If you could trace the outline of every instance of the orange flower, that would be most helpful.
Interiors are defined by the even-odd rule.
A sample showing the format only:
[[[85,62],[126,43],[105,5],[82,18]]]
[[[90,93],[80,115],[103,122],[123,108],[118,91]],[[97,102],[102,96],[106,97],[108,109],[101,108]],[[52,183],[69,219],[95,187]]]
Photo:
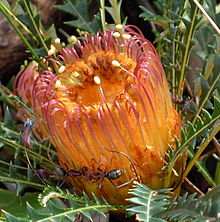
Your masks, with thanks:
[[[164,159],[169,145],[175,145],[174,138],[180,136],[181,121],[172,104],[166,77],[159,58],[153,46],[141,33],[136,27],[128,26],[119,32],[111,30],[104,33],[99,32],[96,36],[86,36],[83,42],[78,41],[75,46],[69,49],[63,48],[58,60],[48,59],[46,64],[52,68],[41,72],[35,81],[33,87],[31,104],[48,133],[50,138],[58,153],[60,164],[68,173],[70,181],[77,190],[84,191],[105,197],[109,202],[123,204],[133,181],[138,181],[156,189],[163,187],[165,175],[160,172],[165,163]],[[48,71],[52,69],[59,71]]]

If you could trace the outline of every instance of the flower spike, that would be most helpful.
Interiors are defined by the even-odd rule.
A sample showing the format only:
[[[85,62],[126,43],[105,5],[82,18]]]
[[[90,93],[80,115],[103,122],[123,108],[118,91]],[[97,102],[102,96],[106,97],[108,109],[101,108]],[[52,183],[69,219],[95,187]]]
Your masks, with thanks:
[[[95,35],[85,35],[84,41],[80,41],[74,38],[74,45],[69,48],[64,48],[56,55],[57,61],[50,57],[46,59],[47,69],[38,71],[32,67],[19,74],[16,80],[16,93],[22,96],[23,100],[29,103],[39,117],[36,124],[41,135],[50,139],[57,151],[61,167],[67,172],[78,172],[67,178],[79,192],[85,191],[89,194],[93,193],[98,196],[102,196],[111,203],[118,204],[125,204],[129,189],[135,181],[141,182],[155,189],[163,188],[165,175],[161,171],[165,163],[166,154],[169,146],[175,147],[175,137],[180,138],[181,124],[181,119],[173,107],[165,74],[159,58],[154,47],[143,35],[137,27],[117,25],[115,30],[109,30],[105,32],[99,32]],[[171,187],[178,183],[178,177],[173,175]],[[53,62],[59,67],[58,73],[53,72]],[[181,172],[182,165],[176,167],[176,172]],[[52,45],[49,56],[54,54]]]

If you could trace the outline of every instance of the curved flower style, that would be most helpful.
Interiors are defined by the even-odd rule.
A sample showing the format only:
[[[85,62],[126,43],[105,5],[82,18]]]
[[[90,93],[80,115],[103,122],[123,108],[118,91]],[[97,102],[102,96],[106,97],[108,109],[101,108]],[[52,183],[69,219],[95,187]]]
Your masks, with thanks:
[[[159,58],[152,44],[147,40],[136,27],[127,26],[123,30],[117,31],[110,30],[104,33],[99,32],[96,36],[86,36],[83,42],[78,41],[75,46],[69,49],[63,47],[59,60],[47,59],[47,65],[52,67],[39,75],[34,83],[31,105],[38,114],[49,134],[50,138],[58,153],[60,164],[68,173],[70,180],[77,190],[85,190],[88,194],[92,192],[99,196],[103,196],[111,203],[123,203],[128,195],[128,190],[132,185],[132,181],[139,181],[155,189],[163,187],[165,175],[160,172],[165,163],[165,155],[169,145],[175,145],[174,138],[180,136],[181,121],[179,116],[172,105],[166,77]]]

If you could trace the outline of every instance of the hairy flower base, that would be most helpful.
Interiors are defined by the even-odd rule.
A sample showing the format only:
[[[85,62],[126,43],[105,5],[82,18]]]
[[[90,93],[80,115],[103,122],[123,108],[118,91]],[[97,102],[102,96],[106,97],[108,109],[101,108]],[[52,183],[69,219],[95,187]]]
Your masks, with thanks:
[[[70,172],[68,178],[77,191],[85,191],[89,194],[93,193],[100,197],[104,196],[110,203],[123,204],[128,196],[128,190],[132,185],[133,181],[138,181],[156,189],[163,187],[165,175],[160,172],[165,163],[165,155],[169,145],[175,146],[174,137],[180,137],[181,121],[179,116],[173,107],[165,75],[158,56],[153,47],[143,36],[140,32],[135,31],[129,27],[125,27],[123,35],[115,37],[114,31],[108,31],[104,33],[99,33],[95,36],[85,36],[85,41],[77,43],[75,47],[70,49],[64,48],[61,53],[59,62],[49,58],[47,65],[52,63],[50,69],[41,72],[33,84],[33,89],[30,103],[39,116],[38,123],[44,126],[43,132],[50,138],[58,153],[60,164],[65,170]],[[21,88],[16,91],[26,99],[27,92]],[[50,71],[56,61],[58,72],[54,68],[54,72]],[[177,173],[181,172],[182,162],[176,169]],[[173,174],[173,185],[179,178]],[[17,80],[19,84],[23,85]]]
[[[97,173],[106,172],[106,174],[112,170],[117,169],[121,169],[124,173],[119,177],[111,182],[107,177],[103,177],[97,180],[93,179],[89,180],[84,176],[78,176],[68,177],[75,186],[79,192],[83,190],[90,194],[94,193],[99,196],[103,196],[109,201],[116,204],[120,203],[124,204],[128,189],[131,188],[133,181],[139,181],[149,186],[154,189],[158,189],[162,187],[164,182],[163,177],[166,175],[159,173],[164,165],[164,154],[160,153],[156,146],[144,145],[137,129],[135,117],[127,113],[129,116],[129,127],[131,138],[128,134],[127,129],[121,130],[120,128],[119,134],[109,131],[114,131],[114,126],[111,122],[111,117],[106,112],[103,117],[105,120],[105,126],[101,126],[97,114],[95,111],[88,114],[80,112],[79,116],[72,116],[68,119],[68,123],[64,118],[63,123],[59,117],[66,115],[60,111],[53,115],[54,122],[60,122],[60,125],[56,124],[56,128],[52,131],[56,138],[53,143],[54,143],[56,147],[66,147],[66,149],[58,149],[59,159],[62,160],[60,164],[68,171],[73,169],[78,170],[85,166],[88,167],[89,173]],[[169,133],[177,133],[180,127],[179,118],[174,110],[170,110],[170,114],[172,118],[169,123],[173,130],[174,131]],[[118,127],[124,123],[118,120],[117,123]],[[114,116],[115,119],[119,119],[120,116]],[[114,142],[114,147],[110,146]],[[90,147],[94,147],[93,151]],[[178,180],[177,176],[174,180]],[[132,122],[135,125],[132,127]],[[124,118],[127,118],[124,114]]]

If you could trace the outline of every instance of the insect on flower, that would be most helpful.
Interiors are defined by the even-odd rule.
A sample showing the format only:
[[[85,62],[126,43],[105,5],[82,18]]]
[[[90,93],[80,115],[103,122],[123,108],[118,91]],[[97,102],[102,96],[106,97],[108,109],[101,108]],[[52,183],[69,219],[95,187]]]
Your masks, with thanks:
[[[32,130],[35,124],[35,121],[31,119],[29,119],[25,122],[24,127],[22,138],[22,145],[26,147],[26,148],[30,148],[31,147],[31,143],[30,142],[32,134]]]
[[[101,183],[99,184],[99,188],[101,188],[103,180],[105,177],[111,182],[114,187],[119,188],[124,186],[130,183],[135,179],[133,178],[129,181],[124,183],[117,186],[116,187],[112,181],[113,180],[118,179],[123,173],[124,172],[120,169],[114,169],[106,173],[106,171],[102,171],[99,167],[98,170],[101,172],[90,172],[88,171],[88,167],[83,167],[79,170],[71,170],[66,173],[69,176],[75,177],[84,175],[87,181],[96,180],[102,179]],[[111,150],[105,147],[101,147],[104,149],[108,151],[109,152],[116,153],[123,156],[127,158],[127,159],[130,163],[134,171],[136,176],[137,176],[137,173],[134,165],[131,160],[127,155],[122,152],[114,150]],[[138,179],[137,177],[136,179]]]
[[[104,32],[99,32],[95,35],[85,35],[83,42],[77,40],[72,48],[63,48],[54,52],[53,57],[48,56],[45,63],[46,69],[39,70],[38,77],[31,83],[32,93],[22,88],[22,81],[31,79],[31,75],[26,72],[18,78],[16,85],[21,86],[15,91],[24,98],[39,117],[37,119],[38,131],[50,139],[57,151],[60,165],[69,174],[73,174],[67,178],[79,192],[84,191],[89,194],[93,193],[98,196],[106,198],[110,203],[123,204],[132,185],[131,180],[139,181],[156,190],[164,187],[166,175],[161,170],[165,163],[166,153],[169,146],[175,147],[175,137],[180,138],[182,121],[173,106],[166,77],[158,55],[152,44],[146,39],[138,28],[133,26],[127,26],[120,29],[120,34],[117,29]],[[179,179],[176,175],[172,175],[168,186],[175,186]],[[177,172],[182,172],[182,164],[174,167]],[[114,181],[114,187],[104,177]],[[114,189],[125,183],[122,189]],[[105,169],[97,173],[98,168]],[[98,183],[103,180],[101,188]],[[109,152],[110,149],[117,152]]]
[[[47,169],[43,169],[35,170],[35,174],[39,180],[40,179],[46,186],[46,184],[50,184],[52,182],[57,182],[57,184],[56,186],[60,187],[67,182],[66,180],[67,172],[61,167],[57,165],[56,164],[53,171]]]
[[[170,97],[172,98],[172,102],[175,104],[179,105],[181,108],[181,112],[187,111],[191,111],[190,109],[190,105],[189,101],[191,100],[190,98],[182,99],[178,98],[174,96]]]
[[[119,169],[115,169],[113,170],[112,170],[105,175],[108,179],[113,180],[118,178],[122,175],[123,171]]]
[[[86,180],[88,181],[95,180],[97,181],[101,179],[103,180],[105,177],[111,182],[113,186],[115,186],[112,181],[113,180],[117,179],[122,175],[123,171],[119,169],[114,169],[107,173],[98,168],[98,170],[101,172],[89,172],[87,167],[82,167],[79,171],[73,170],[68,171],[67,174],[67,175],[72,177],[85,176]],[[122,187],[122,186],[128,184],[126,183],[115,187],[117,188]],[[101,188],[102,182],[101,182],[99,186],[99,188]]]

